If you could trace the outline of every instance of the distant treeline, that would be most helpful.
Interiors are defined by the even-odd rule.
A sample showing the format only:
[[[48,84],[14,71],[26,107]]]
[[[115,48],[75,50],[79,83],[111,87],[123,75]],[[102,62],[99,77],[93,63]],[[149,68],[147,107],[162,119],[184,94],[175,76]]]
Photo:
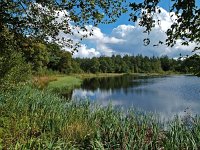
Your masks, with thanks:
[[[108,57],[100,56],[102,57],[86,58],[73,58],[71,53],[67,51],[61,49],[59,45],[50,43],[47,43],[42,40],[34,38],[25,37],[19,34],[10,31],[5,27],[0,34],[0,43],[1,47],[0,60],[0,87],[9,85],[23,81],[27,80],[33,74],[44,74],[52,72],[58,72],[67,74],[74,73],[158,73],[166,71],[180,72],[185,73],[193,73],[199,75],[200,65],[200,55],[194,55],[191,57],[186,58],[182,60],[180,59],[175,60],[167,56],[157,57],[149,57],[140,55],[134,56],[124,55],[126,56],[115,55]]]
[[[134,56],[124,55],[126,56],[114,55],[111,57],[96,57],[89,59],[91,58],[82,58],[84,59],[78,58],[74,59],[74,60],[80,67],[80,69],[87,73],[99,73],[97,72],[106,73],[151,73],[155,72],[157,73],[165,71],[175,71],[180,70],[178,66],[180,62],[173,59],[169,59],[166,55],[160,58],[156,57],[149,57],[140,55]]]
[[[169,58],[168,56],[154,57],[156,56],[150,57],[139,55],[133,56],[127,55],[123,56],[119,55],[114,55],[110,57],[105,56],[89,58],[72,58],[71,52],[64,51],[60,49],[58,45],[52,44],[47,44],[48,56],[49,58],[47,63],[46,68],[54,71],[58,71],[62,73],[159,73],[168,71],[186,73],[198,73],[200,69],[200,59],[199,55],[194,55],[191,57],[177,59]]]
[[[114,55],[110,57],[105,56],[89,58],[73,58],[71,53],[63,50],[56,44],[37,43],[39,42],[30,44],[28,48],[24,49],[23,56],[27,62],[31,64],[33,71],[37,73],[45,69],[59,72],[68,74],[73,73],[160,73],[168,71],[186,73],[194,73],[194,70],[199,70],[198,65],[196,65],[200,63],[198,54],[184,59],[174,59],[167,56],[155,57],[156,56],[150,57],[139,55],[133,56],[127,55],[123,56],[119,55]]]

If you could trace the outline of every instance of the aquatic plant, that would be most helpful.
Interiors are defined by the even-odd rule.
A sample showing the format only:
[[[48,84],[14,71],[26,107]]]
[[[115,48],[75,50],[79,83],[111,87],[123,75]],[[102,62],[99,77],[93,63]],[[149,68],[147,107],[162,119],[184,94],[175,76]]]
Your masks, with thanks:
[[[45,90],[41,91],[28,86],[24,86],[14,90],[0,93],[0,148],[3,149],[156,149],[200,149],[200,116],[192,117],[192,121],[189,126],[184,119],[177,117],[173,120],[165,123],[160,122],[156,115],[150,114],[139,113],[134,110],[130,110],[127,112],[115,109],[111,105],[104,107],[94,104],[92,104],[86,100],[80,101],[74,101],[66,102],[57,95]]]

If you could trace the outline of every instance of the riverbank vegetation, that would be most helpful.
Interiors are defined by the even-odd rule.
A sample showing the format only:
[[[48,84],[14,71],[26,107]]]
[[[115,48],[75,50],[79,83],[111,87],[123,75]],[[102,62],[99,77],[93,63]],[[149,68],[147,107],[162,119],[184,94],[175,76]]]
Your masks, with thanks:
[[[55,94],[45,91],[37,90],[27,85],[0,94],[0,148],[3,149],[199,149],[200,143],[200,126],[199,117],[187,116],[183,118],[176,118],[172,121],[162,123],[156,115],[140,113],[139,111],[131,110],[125,112],[112,108],[112,106],[102,107],[90,103],[84,100],[85,101],[74,102],[76,101],[67,102]]]
[[[119,75],[122,73],[162,73],[166,71],[190,72],[190,69],[195,69],[195,66],[186,66],[193,65],[193,61],[199,61],[199,56],[194,56],[198,58],[192,59],[179,60],[171,59],[166,56],[160,58],[156,57],[132,56],[119,56],[92,58],[72,58],[71,53],[61,50],[57,44],[48,44],[43,41],[36,41],[33,39],[26,39],[16,44],[12,33],[5,28],[0,34],[2,50],[0,54],[0,84],[0,149],[54,149],[58,148],[63,149],[137,149],[184,149],[199,148],[199,118],[189,118],[189,122],[180,119],[176,119],[172,122],[163,124],[156,120],[154,115],[139,113],[137,111],[125,112],[115,109],[110,106],[107,107],[95,106],[86,101],[82,102],[67,101],[56,93],[60,92],[65,97],[66,91],[81,84],[81,77],[97,75],[102,76],[104,72],[107,76]],[[73,76],[64,76],[69,73]],[[111,79],[105,82],[112,82]]]
[[[156,57],[150,57],[139,55],[134,56],[124,55],[125,56],[115,55],[108,57],[104,56],[91,58],[73,58],[72,54],[62,48],[69,49],[73,52],[81,45],[70,39],[76,29],[79,32],[87,33],[85,25],[92,24],[95,26],[100,23],[113,23],[119,16],[127,11],[123,6],[124,0],[100,1],[77,1],[73,3],[70,1],[41,1],[8,1],[2,0],[0,3],[0,73],[0,149],[200,149],[200,118],[189,116],[185,118],[176,118],[170,122],[161,123],[155,115],[141,113],[133,110],[128,112],[117,110],[109,106],[105,107],[97,106],[86,101],[68,101],[53,91],[62,92],[63,88],[65,91],[81,84],[81,78],[105,73],[111,75],[125,73],[158,73],[169,72],[192,73],[199,75],[200,67],[199,69],[200,55],[195,55],[182,59],[174,59],[166,56]],[[198,42],[199,36],[194,36],[185,38],[185,32],[178,32],[184,33],[183,38]],[[196,33],[197,28],[193,28],[196,22],[187,28],[181,28],[185,31],[188,29]],[[67,38],[58,39],[61,30],[67,34]],[[88,35],[84,33],[81,38],[86,37],[93,34],[87,31]],[[135,8],[136,6],[133,2],[130,7]],[[137,15],[131,19],[137,20]],[[153,21],[143,21],[151,24]],[[142,4],[139,8],[147,6]],[[112,80],[108,80],[105,82],[112,82]],[[63,18],[59,15],[63,13]],[[62,76],[64,74],[72,76]]]
[[[110,73],[154,73],[173,72],[190,73],[199,74],[199,55],[194,55],[190,57],[183,59],[173,59],[166,56],[158,57],[149,57],[140,55],[134,56],[124,55],[126,56],[114,55],[111,57],[101,56],[103,57],[85,58],[73,58],[71,53],[61,49],[58,44],[46,43],[45,41],[39,40],[33,38],[23,37],[19,34],[13,33],[6,28],[3,28],[2,32],[0,32],[1,44],[2,50],[0,54],[0,72],[1,70],[0,79],[1,87],[28,80],[30,79],[31,75],[38,76],[48,74],[82,74],[87,73],[91,74]],[[21,37],[21,40],[19,41],[18,37]]]

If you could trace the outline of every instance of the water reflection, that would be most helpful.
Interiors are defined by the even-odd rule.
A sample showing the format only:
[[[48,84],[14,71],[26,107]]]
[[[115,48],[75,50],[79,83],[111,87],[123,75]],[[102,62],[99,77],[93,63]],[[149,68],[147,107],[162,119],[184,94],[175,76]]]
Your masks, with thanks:
[[[91,100],[99,103],[102,105],[108,105],[111,101],[113,105],[118,107],[120,106],[126,109],[132,107],[140,108],[145,111],[156,112],[160,114],[162,118],[167,118],[171,117],[176,114],[181,115],[183,114],[185,109],[189,107],[194,114],[200,114],[200,78],[192,76],[173,76],[152,78],[128,76],[120,76],[122,77],[106,78],[98,78],[88,79],[84,81],[82,87],[74,90],[72,96],[74,98],[87,98]]]
[[[112,90],[113,92],[118,91],[122,89],[125,91],[123,92],[128,92],[128,89],[131,87],[136,87],[141,85],[148,84],[152,82],[154,82],[154,80],[144,80],[148,77],[143,76],[143,77],[132,76],[130,75],[123,75],[125,76],[110,77],[92,78],[86,79],[84,80],[82,86],[81,84],[81,89],[89,90],[92,91],[96,91],[98,89],[102,90],[100,91],[105,91]]]

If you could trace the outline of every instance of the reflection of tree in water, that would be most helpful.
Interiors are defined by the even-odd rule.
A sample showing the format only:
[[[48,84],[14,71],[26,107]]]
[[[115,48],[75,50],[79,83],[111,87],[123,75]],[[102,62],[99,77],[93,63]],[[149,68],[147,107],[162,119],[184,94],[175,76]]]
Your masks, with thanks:
[[[130,87],[135,87],[146,84],[150,83],[150,81],[148,80],[144,80],[148,77],[138,77],[129,75],[125,75],[123,76],[111,77],[107,77],[93,78],[85,79],[82,84],[81,87],[83,89],[94,91],[98,89],[100,89],[102,91],[106,91],[110,90],[115,91],[122,90],[126,93]]]

